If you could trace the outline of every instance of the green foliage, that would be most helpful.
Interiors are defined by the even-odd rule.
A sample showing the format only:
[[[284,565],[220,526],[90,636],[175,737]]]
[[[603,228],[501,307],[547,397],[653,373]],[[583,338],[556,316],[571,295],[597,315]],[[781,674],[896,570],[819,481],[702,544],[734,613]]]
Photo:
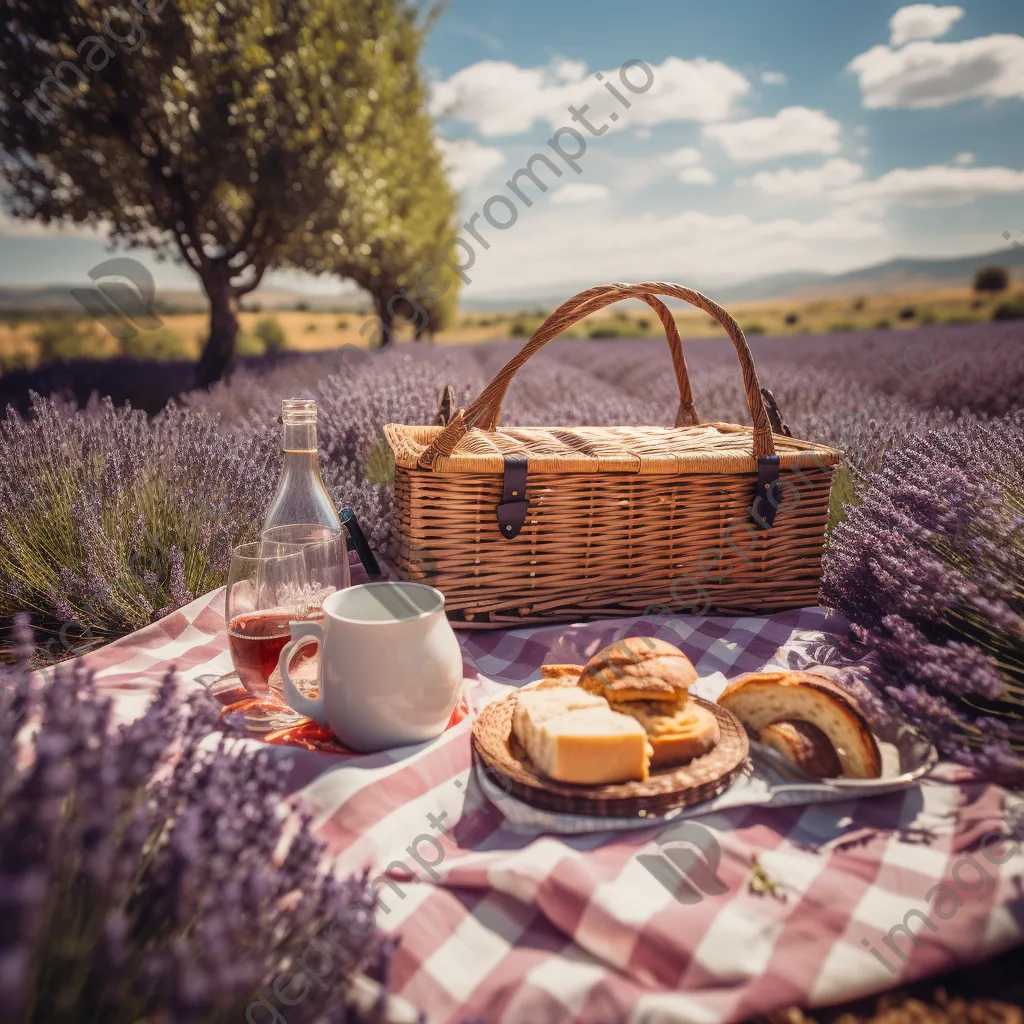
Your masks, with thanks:
[[[284,329],[276,317],[267,316],[260,319],[256,324],[253,330],[253,334],[263,344],[265,352],[272,353],[280,352],[286,347],[287,337]]]
[[[1003,266],[986,266],[978,270],[974,276],[973,285],[974,291],[978,293],[1000,293],[1008,289],[1010,281],[1009,272]]]
[[[288,249],[290,264],[312,272],[332,272],[356,282],[370,294],[382,326],[382,343],[392,340],[392,325],[403,320],[412,324],[417,338],[431,335],[453,322],[460,279],[443,263],[444,243],[458,231],[456,200],[435,141],[433,123],[426,114],[427,90],[417,64],[423,32],[411,19],[396,19],[393,33],[387,39],[382,53],[392,72],[375,83],[376,100],[371,109],[368,131],[378,144],[359,148],[338,172],[347,201],[318,218],[320,236]]]
[[[636,322],[636,326],[640,331],[645,333],[649,331],[651,327],[651,321],[647,318],[641,317]]]
[[[516,320],[510,328],[509,333],[511,337],[529,337],[532,333],[526,323],[522,320]]]
[[[1001,303],[993,310],[992,317],[992,321],[1006,321],[1024,319],[1024,295],[1020,295],[1013,300]]]
[[[211,302],[211,330],[199,371],[200,383],[211,383],[230,365],[235,302],[258,285],[265,271],[281,263],[286,247],[301,251],[327,230],[337,231],[342,211],[352,203],[368,214],[384,206],[384,220],[359,233],[357,244],[384,234],[388,223],[419,234],[415,213],[436,198],[435,221],[446,224],[445,196],[450,196],[434,151],[417,64],[422,36],[418,10],[403,0],[170,0],[113,7],[105,3],[57,0],[42,5],[0,0],[0,96],[24,99],[0,104],[0,176],[13,214],[42,220],[111,225],[115,240],[152,248],[185,262],[198,275]],[[106,46],[111,12],[126,43]],[[418,189],[422,200],[410,209],[393,197]],[[65,61],[59,82],[52,70]],[[420,174],[418,161],[435,166]],[[80,53],[84,39],[97,41]],[[408,273],[409,255],[399,262]]]
[[[830,333],[837,333],[850,332],[857,329],[857,325],[848,321],[840,321],[830,325],[828,329]]]
[[[588,329],[587,337],[591,339],[616,338],[628,336],[632,333],[628,329],[624,329],[614,324],[604,324]]]
[[[764,325],[755,322],[747,325],[743,325],[742,329],[745,335],[764,335],[766,332]]]
[[[139,359],[151,359],[161,361],[173,361],[190,359],[192,354],[180,337],[168,328],[162,327],[155,330],[137,333],[120,341],[120,354]]]
[[[255,334],[243,331],[239,331],[236,340],[236,354],[242,357],[252,357],[261,356],[266,353],[265,343]]]
[[[349,325],[349,320],[345,318],[340,318],[336,323],[336,328],[340,330],[344,330],[348,329]]]
[[[383,437],[379,437],[371,445],[363,460],[363,471],[366,478],[370,483],[393,487],[395,475],[395,463],[393,453],[390,446]]]
[[[881,319],[874,324],[874,329],[879,330],[886,330],[890,329],[892,325],[890,320],[886,319]]]
[[[44,363],[60,362],[78,358],[88,358],[95,355],[99,340],[95,326],[87,321],[68,318],[55,317],[41,321],[31,338],[38,347],[39,362]]]

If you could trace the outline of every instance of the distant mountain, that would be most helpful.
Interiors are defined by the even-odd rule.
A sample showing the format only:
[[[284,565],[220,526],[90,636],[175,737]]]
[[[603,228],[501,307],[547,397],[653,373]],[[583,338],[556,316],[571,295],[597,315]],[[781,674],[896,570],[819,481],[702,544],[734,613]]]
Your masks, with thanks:
[[[953,258],[898,258],[874,265],[836,275],[821,274],[812,271],[787,273],[762,277],[714,290],[715,299],[728,302],[755,301],[789,298],[843,297],[855,294],[877,294],[945,288],[970,287],[974,273],[983,266],[998,265],[1005,267],[1017,281],[1024,278],[1024,247],[1008,246],[998,250],[978,255]]]
[[[724,286],[694,284],[719,301],[728,303],[852,296],[970,287],[974,273],[983,266],[1000,265],[1007,268],[1016,281],[1024,280],[1024,247],[1007,246],[993,252],[956,258],[899,258],[836,275],[807,270],[778,273]],[[271,288],[246,296],[242,308],[271,310],[303,308],[310,311],[353,312],[369,308],[365,299],[343,290],[337,295]],[[70,292],[74,286],[68,284],[21,288],[0,286],[0,314],[76,312],[82,309]],[[464,311],[499,312],[549,309],[589,284],[582,282],[576,287],[569,283],[523,295],[464,297],[460,304]],[[160,312],[200,312],[206,309],[206,300],[199,290],[161,290],[158,301]]]

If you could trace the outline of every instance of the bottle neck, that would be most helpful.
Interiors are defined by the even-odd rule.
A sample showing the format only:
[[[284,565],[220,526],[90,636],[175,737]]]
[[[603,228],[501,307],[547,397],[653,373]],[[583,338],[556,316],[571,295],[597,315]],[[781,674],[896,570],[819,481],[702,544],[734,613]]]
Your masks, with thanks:
[[[283,426],[282,446],[286,456],[296,453],[311,454],[315,457],[318,451],[317,440],[317,430],[315,422],[301,423],[291,423],[285,422]]]

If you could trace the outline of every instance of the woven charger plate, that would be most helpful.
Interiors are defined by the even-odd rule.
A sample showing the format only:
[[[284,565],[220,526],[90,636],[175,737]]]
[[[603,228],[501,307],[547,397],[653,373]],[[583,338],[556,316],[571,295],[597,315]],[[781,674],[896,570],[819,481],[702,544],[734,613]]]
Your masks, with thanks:
[[[749,750],[746,732],[733,714],[717,704],[694,696],[689,698],[714,714],[720,726],[721,740],[711,751],[683,765],[654,772],[645,782],[636,781],[598,786],[586,786],[556,782],[547,778],[534,768],[512,730],[512,719],[518,694],[513,694],[485,706],[473,724],[473,748],[498,786],[526,803],[545,810],[608,817],[631,817],[664,812],[710,799],[727,789],[743,769]]]

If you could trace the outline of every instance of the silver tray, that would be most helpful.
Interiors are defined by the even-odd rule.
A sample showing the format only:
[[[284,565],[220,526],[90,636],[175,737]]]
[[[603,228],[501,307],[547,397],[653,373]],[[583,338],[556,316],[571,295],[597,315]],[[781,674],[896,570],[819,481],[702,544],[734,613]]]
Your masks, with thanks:
[[[877,779],[817,778],[808,775],[778,752],[751,738],[750,745],[750,757],[759,770],[775,778],[770,779],[772,792],[813,790],[824,793],[848,791],[851,798],[904,789],[912,785],[932,768],[938,760],[938,754],[933,744],[917,729],[906,723],[894,723],[874,734],[881,754],[882,774]]]

